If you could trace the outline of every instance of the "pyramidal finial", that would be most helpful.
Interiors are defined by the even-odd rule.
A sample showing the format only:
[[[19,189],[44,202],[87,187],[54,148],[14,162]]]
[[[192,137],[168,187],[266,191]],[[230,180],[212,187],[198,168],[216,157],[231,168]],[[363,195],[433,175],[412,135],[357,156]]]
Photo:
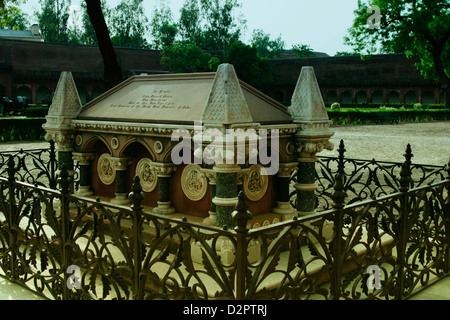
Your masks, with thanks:
[[[317,80],[313,67],[307,66],[302,68],[292,99],[291,105],[289,109],[295,123],[296,122],[325,121],[329,119]]]
[[[206,124],[224,124],[249,123],[253,122],[253,120],[236,74],[233,65],[229,64],[221,64],[218,68],[210,93],[209,97],[202,116],[202,122]]]
[[[50,116],[58,116],[71,117],[75,118],[78,114],[82,107],[82,106],[74,80],[71,72],[65,71],[61,73],[50,108],[48,114]]]

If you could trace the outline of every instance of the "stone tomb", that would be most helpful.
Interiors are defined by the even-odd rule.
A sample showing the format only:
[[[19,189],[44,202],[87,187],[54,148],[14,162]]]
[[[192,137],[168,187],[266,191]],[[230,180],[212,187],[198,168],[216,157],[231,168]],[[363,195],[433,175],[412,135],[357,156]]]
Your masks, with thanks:
[[[53,139],[57,144],[59,165],[65,164],[73,172],[73,160],[77,161],[80,168],[80,183],[78,193],[83,196],[93,196],[119,204],[127,205],[133,177],[139,175],[145,193],[144,206],[156,213],[187,217],[192,220],[220,226],[233,224],[231,217],[239,190],[244,190],[252,217],[251,228],[288,219],[298,214],[309,214],[315,211],[311,200],[315,189],[313,173],[316,153],[331,146],[328,141],[332,134],[329,130],[330,124],[312,68],[303,68],[291,107],[287,108],[259,91],[238,79],[232,65],[222,64],[216,73],[206,73],[133,76],[82,107],[71,73],[63,71],[44,127],[48,140]],[[289,179],[293,170],[300,168],[296,190],[300,201],[294,209],[289,202]]]

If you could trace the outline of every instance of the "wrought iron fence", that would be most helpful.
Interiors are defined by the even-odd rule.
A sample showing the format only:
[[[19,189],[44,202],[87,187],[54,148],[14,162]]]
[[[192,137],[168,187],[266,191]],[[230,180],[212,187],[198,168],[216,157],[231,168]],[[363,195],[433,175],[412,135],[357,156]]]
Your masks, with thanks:
[[[309,216],[251,230],[246,229],[249,217],[242,192],[233,218],[237,224],[234,230],[203,225],[151,213],[144,212],[141,203],[143,196],[139,178],[135,178],[130,196],[132,203],[131,207],[118,206],[70,194],[70,180],[66,168],[61,168],[58,191],[16,180],[14,161],[9,161],[7,169],[8,178],[0,177],[0,273],[9,279],[21,283],[44,296],[53,299],[328,299],[405,299],[421,288],[449,274],[450,264],[450,172],[448,167],[444,179],[411,188],[412,175],[411,154],[407,150],[405,162],[401,165],[396,192],[346,205],[346,164],[342,153],[338,160],[332,197],[332,209]]]
[[[402,163],[383,161],[344,158],[344,187],[347,193],[347,203],[350,204],[391,194],[399,191],[400,185],[399,180]],[[333,203],[332,196],[335,183],[335,179],[338,169],[339,157],[327,157],[323,156],[318,158],[316,165],[316,211],[322,211],[331,209]],[[417,187],[445,179],[447,165],[440,166],[417,164],[411,163],[411,173],[410,188]],[[297,172],[293,171],[291,178],[292,190],[290,196],[292,205],[295,207],[296,197],[296,192],[293,186],[297,181]],[[342,140],[338,151],[343,155],[345,151],[345,147]],[[407,152],[411,153],[411,147],[409,146]]]
[[[57,167],[57,160],[54,140],[49,142],[49,148],[24,150],[22,149],[18,151],[6,151],[0,152],[0,176],[7,176],[8,162],[11,158],[17,166],[13,169],[17,180],[29,183],[30,184],[56,189],[57,185],[57,179],[56,175]]]

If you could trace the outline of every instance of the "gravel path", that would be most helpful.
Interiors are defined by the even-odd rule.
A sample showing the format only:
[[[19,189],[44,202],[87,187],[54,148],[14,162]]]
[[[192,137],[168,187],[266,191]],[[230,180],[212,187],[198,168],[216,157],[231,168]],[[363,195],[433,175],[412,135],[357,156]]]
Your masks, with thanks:
[[[382,161],[404,162],[403,155],[406,149],[407,143],[411,144],[412,151],[414,155],[412,162],[420,164],[443,165],[449,162],[450,158],[450,121],[432,121],[434,122],[412,123],[403,123],[391,125],[359,125],[333,126],[332,129],[336,134],[330,140],[335,146],[334,151],[329,151],[325,150],[318,155],[327,156],[338,156],[337,150],[341,139],[345,141],[346,157],[362,159],[374,159]],[[8,142],[4,143],[0,143],[0,151],[6,151],[22,149],[46,148],[50,145],[46,142]]]
[[[345,156],[350,158],[367,159],[374,159],[382,161],[404,162],[403,155],[409,142],[411,145],[412,152],[414,156],[412,159],[413,163],[435,165],[444,165],[448,163],[450,159],[450,121],[437,121],[435,122],[411,123],[403,123],[391,125],[361,125],[333,126],[332,128],[335,134],[330,140],[335,146],[333,151],[326,150],[319,154],[326,156],[338,156],[337,150],[341,139],[343,139],[346,151]]]

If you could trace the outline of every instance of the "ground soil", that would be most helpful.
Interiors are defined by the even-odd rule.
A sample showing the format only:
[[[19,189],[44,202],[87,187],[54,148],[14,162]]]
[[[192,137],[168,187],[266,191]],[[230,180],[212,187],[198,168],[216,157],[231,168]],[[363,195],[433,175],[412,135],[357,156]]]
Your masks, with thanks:
[[[377,125],[358,125],[332,126],[332,129],[335,133],[330,141],[334,144],[334,151],[325,150],[318,155],[327,156],[338,156],[337,150],[341,139],[344,141],[346,151],[345,156],[349,158],[366,159],[370,160],[374,158],[379,161],[403,162],[407,144],[411,144],[412,151],[414,155],[412,162],[418,164],[443,165],[448,163],[450,159],[450,121],[430,121],[432,122],[391,124]],[[0,143],[0,151],[4,151],[17,150],[21,148],[26,149],[43,148],[48,147],[48,142],[8,142]]]

